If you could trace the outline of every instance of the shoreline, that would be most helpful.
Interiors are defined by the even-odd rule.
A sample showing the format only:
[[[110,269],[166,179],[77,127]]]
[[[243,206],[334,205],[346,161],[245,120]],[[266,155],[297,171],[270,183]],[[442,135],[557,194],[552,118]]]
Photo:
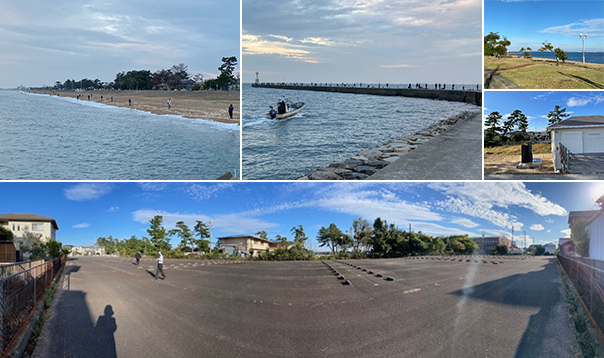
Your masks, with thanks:
[[[431,126],[409,135],[404,136],[389,142],[384,143],[374,148],[361,151],[348,159],[331,163],[327,167],[319,168],[295,179],[296,180],[364,180],[400,159],[408,153],[418,148],[425,143],[445,132],[458,123],[468,118],[476,112],[466,112],[460,114],[441,121]]]
[[[241,126],[240,115],[240,91],[175,91],[133,90],[95,90],[78,92],[50,90],[29,90],[25,92],[41,95],[46,95],[78,99],[85,102],[94,102],[110,106],[130,108],[158,115],[175,115],[190,119],[197,119]],[[234,108],[233,119],[229,119],[228,108],[231,103]],[[169,110],[166,102],[171,99],[171,106]]]

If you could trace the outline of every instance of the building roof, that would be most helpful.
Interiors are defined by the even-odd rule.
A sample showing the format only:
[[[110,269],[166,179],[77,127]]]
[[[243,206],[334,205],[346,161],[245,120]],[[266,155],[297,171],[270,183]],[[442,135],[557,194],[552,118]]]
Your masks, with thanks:
[[[236,235],[238,236],[234,236],[220,237],[216,239],[219,241],[223,240],[221,241],[232,239],[252,239],[257,240],[271,244],[276,245],[274,244],[278,244],[282,243],[278,241],[277,242],[271,241],[265,239],[250,235]]]
[[[568,118],[562,121],[546,128],[549,130],[556,129],[572,128],[593,127],[604,127],[604,115],[593,115],[589,116],[577,116]]]
[[[11,213],[9,214],[0,214],[0,221],[15,221],[38,222],[50,222],[54,226],[55,230],[59,229],[55,219],[48,217],[33,214],[21,213]]]
[[[584,211],[573,211],[569,212],[569,214],[568,223],[570,227],[574,221],[575,220],[579,218],[584,218],[589,221],[591,219],[595,217],[595,215],[601,210],[586,210]]]

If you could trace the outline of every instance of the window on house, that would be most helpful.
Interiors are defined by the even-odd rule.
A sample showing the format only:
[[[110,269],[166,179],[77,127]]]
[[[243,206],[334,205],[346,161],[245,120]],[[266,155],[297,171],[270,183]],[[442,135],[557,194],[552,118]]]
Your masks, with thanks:
[[[22,230],[20,229],[20,225],[17,225],[17,231],[18,231]]]
[[[35,231],[43,231],[44,225],[42,224],[32,224],[32,230]]]

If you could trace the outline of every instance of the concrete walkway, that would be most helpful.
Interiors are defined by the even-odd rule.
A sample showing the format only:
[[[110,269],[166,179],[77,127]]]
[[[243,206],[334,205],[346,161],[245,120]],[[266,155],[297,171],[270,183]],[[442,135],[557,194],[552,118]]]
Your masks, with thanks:
[[[482,180],[482,125],[480,113],[476,113],[451,128],[447,131],[417,148],[368,178],[366,180]]]
[[[508,79],[497,73],[497,72],[486,67],[484,67],[484,74],[485,86],[484,84],[485,89],[524,89],[512,81]]]

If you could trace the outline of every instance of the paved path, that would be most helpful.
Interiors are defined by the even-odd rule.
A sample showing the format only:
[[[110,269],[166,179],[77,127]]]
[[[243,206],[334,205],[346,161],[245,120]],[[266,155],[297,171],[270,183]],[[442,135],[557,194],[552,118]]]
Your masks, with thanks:
[[[477,113],[457,124],[442,134],[432,139],[371,176],[366,180],[482,180],[482,126],[481,115]]]
[[[508,79],[497,73],[497,72],[486,67],[484,67],[484,73],[485,89],[524,89],[512,81]]]
[[[576,345],[562,295],[554,258],[489,258],[484,261],[467,258],[429,259],[346,260],[330,263],[352,283],[347,286],[321,262],[265,262],[201,265],[197,263],[167,261],[167,281],[155,280],[146,270],[152,262],[143,260],[143,266],[137,268],[128,260],[105,258],[82,258],[70,262],[69,274],[63,284],[64,290],[56,301],[53,317],[42,334],[45,344],[40,345],[34,354],[39,357],[371,357],[576,357]],[[354,264],[368,271],[355,268],[348,264]],[[384,280],[388,276],[394,277],[394,281]]]

